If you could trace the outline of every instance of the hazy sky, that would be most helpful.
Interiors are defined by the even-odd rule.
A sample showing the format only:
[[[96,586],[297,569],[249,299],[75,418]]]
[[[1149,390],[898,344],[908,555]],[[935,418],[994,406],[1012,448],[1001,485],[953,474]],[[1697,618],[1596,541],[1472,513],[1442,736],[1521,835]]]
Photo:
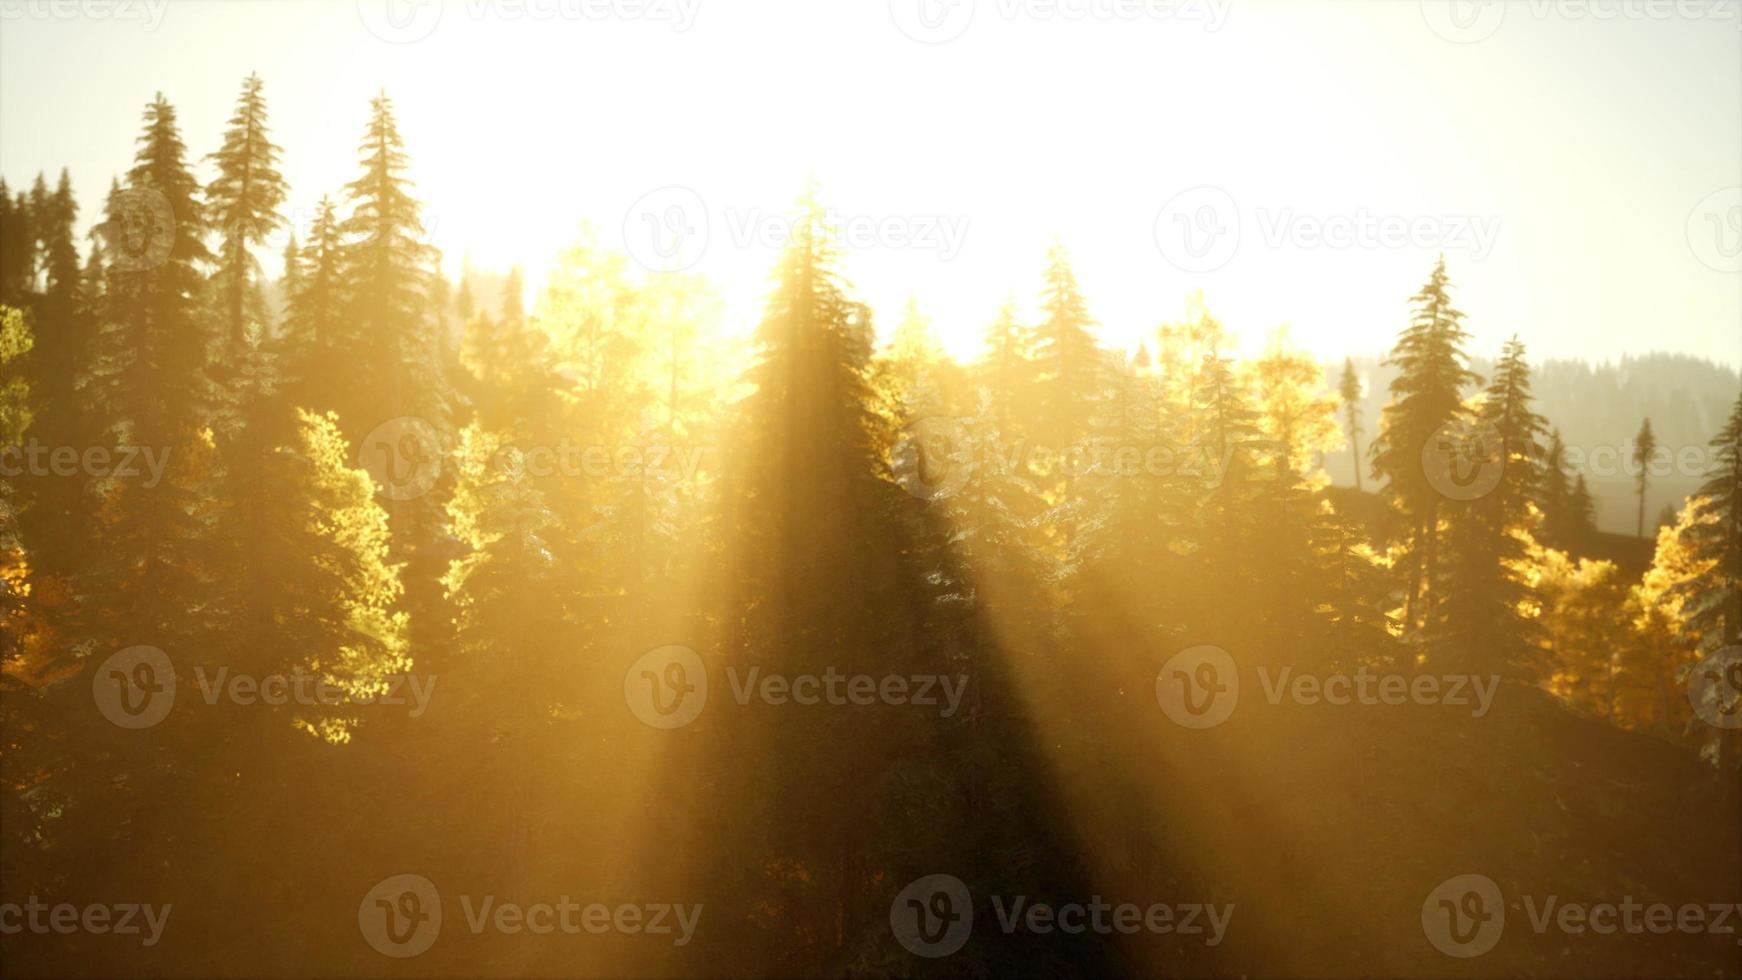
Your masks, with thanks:
[[[1406,301],[1443,248],[1482,356],[1518,331],[1539,359],[1675,349],[1742,365],[1742,24],[1735,0],[1257,2],[1253,0],[450,0],[0,0],[0,172],[17,189],[40,171],[70,167],[88,220],[112,176],[129,166],[142,105],[159,89],[178,107],[191,150],[210,153],[247,72],[264,76],[297,222],[353,175],[369,96],[382,87],[395,99],[431,234],[453,273],[465,252],[481,267],[525,263],[532,283],[584,220],[652,262],[654,229],[692,232],[666,250],[722,284],[734,330],[753,321],[776,251],[767,239],[813,172],[825,203],[860,236],[845,271],[888,329],[913,294],[952,350],[967,353],[1007,293],[1031,309],[1049,241],[1063,239],[1109,341],[1125,345],[1181,311],[1192,288],[1251,347],[1284,322],[1297,342],[1322,353],[1381,351],[1404,321]]]

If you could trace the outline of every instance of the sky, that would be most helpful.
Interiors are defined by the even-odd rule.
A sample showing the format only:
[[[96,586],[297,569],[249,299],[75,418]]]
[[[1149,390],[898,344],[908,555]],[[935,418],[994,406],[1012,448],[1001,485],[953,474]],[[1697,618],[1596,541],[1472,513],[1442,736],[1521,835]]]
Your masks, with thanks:
[[[144,104],[160,89],[176,106],[192,153],[212,152],[247,73],[264,77],[296,228],[353,176],[370,97],[383,89],[394,99],[429,231],[447,268],[525,266],[529,292],[584,224],[646,265],[702,272],[720,285],[730,333],[754,326],[791,206],[810,178],[847,239],[843,271],[887,332],[912,297],[953,354],[969,356],[1007,296],[1031,315],[1050,243],[1066,246],[1107,343],[1127,348],[1184,312],[1194,290],[1250,352],[1284,324],[1292,343],[1327,357],[1383,352],[1407,319],[1407,301],[1443,251],[1480,357],[1517,332],[1537,357],[1611,358],[1668,349],[1742,366],[1742,22],[1736,0],[1295,0],[854,0],[0,0],[0,172],[15,189],[68,166],[89,222],[112,177],[129,166]]]

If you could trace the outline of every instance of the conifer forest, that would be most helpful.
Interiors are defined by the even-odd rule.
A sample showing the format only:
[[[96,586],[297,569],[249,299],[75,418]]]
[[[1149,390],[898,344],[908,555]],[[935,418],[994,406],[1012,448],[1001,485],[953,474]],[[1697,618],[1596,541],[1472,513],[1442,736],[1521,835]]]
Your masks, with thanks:
[[[854,0],[0,0],[0,977],[1045,977],[1742,977],[1742,13],[1732,0]]]

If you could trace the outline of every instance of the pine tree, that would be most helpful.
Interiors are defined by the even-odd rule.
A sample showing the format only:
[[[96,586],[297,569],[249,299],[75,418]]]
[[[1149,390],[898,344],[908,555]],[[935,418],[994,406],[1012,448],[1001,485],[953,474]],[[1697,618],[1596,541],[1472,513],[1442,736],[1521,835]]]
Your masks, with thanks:
[[[246,79],[220,149],[209,157],[217,163],[218,173],[206,192],[210,216],[221,242],[215,280],[221,294],[224,331],[231,359],[241,354],[248,320],[264,321],[258,282],[258,264],[251,252],[284,222],[278,211],[287,196],[287,184],[276,166],[282,150],[271,141],[262,81],[256,73]]]
[[[286,314],[282,342],[285,363],[282,368],[288,393],[296,404],[307,406],[318,405],[333,395],[323,376],[347,360],[340,341],[355,337],[347,328],[344,312],[346,295],[343,262],[343,240],[335,205],[324,195],[317,206],[308,242],[286,260]]]
[[[1544,453],[1543,470],[1539,506],[1544,515],[1542,536],[1545,542],[1564,550],[1577,551],[1571,531],[1573,521],[1570,508],[1572,489],[1567,470],[1567,450],[1559,429],[1554,427],[1550,433],[1548,446]]]
[[[934,643],[923,630],[924,600],[908,570],[901,513],[915,504],[880,472],[891,438],[880,418],[870,380],[873,333],[868,308],[848,297],[837,273],[819,205],[807,194],[756,337],[758,357],[744,378],[754,389],[739,405],[723,503],[730,539],[726,556],[735,572],[728,592],[723,666],[782,674],[901,673],[927,663],[939,670]],[[761,857],[736,865],[750,870],[739,885],[781,911],[782,936],[763,936],[759,957],[787,948],[794,934],[826,951],[873,923],[860,921],[875,835],[863,816],[880,806],[870,787],[882,782],[915,734],[908,714],[880,711],[870,716],[837,711],[783,716],[756,710],[744,716],[731,740],[767,761],[733,797],[738,814],[728,831],[734,846]],[[766,878],[777,867],[808,868],[804,882]]]
[[[1533,679],[1540,667],[1534,661],[1535,626],[1524,616],[1523,605],[1530,592],[1525,570],[1535,522],[1534,503],[1540,483],[1541,436],[1547,425],[1531,408],[1530,371],[1522,344],[1515,337],[1506,344],[1480,408],[1478,423],[1496,458],[1482,463],[1499,467],[1498,480],[1491,491],[1474,499],[1456,502],[1449,507],[1448,560],[1436,588],[1443,595],[1428,623],[1429,653],[1439,661],[1470,671]]]
[[[305,377],[309,401],[318,409],[336,409],[346,441],[364,453],[403,453],[401,445],[364,445],[367,434],[393,419],[418,419],[436,445],[417,444],[416,453],[440,455],[451,445],[454,390],[445,374],[451,353],[432,292],[439,255],[424,239],[419,203],[411,196],[407,157],[390,100],[383,93],[372,100],[370,120],[359,147],[361,174],[345,187],[353,211],[339,226],[344,242],[340,250],[342,296],[337,343],[323,349],[315,370]],[[393,534],[393,559],[404,564],[405,607],[411,614],[411,645],[418,658],[439,657],[450,640],[441,583],[454,547],[446,535],[441,503],[452,482],[437,471],[438,482],[420,495],[385,501]]]
[[[1329,482],[1320,465],[1324,453],[1337,447],[1342,438],[1337,419],[1338,397],[1325,389],[1324,371],[1316,360],[1287,346],[1285,333],[1279,331],[1262,357],[1250,367],[1250,382],[1256,401],[1258,434],[1266,444],[1255,464],[1253,498],[1255,541],[1263,541],[1266,560],[1252,573],[1254,620],[1271,625],[1283,636],[1302,639],[1319,634],[1324,623],[1316,613],[1327,607],[1321,593],[1327,581],[1324,548],[1344,548],[1342,536],[1318,504],[1319,494]]]
[[[1463,349],[1467,336],[1462,324],[1464,314],[1452,305],[1443,256],[1437,263],[1429,280],[1410,300],[1415,307],[1410,326],[1402,332],[1386,363],[1401,370],[1390,386],[1391,400],[1383,412],[1379,434],[1370,447],[1374,477],[1385,479],[1387,493],[1408,522],[1404,618],[1406,630],[1417,628],[1429,615],[1423,592],[1435,573],[1441,495],[1424,470],[1423,455],[1431,440],[1443,437],[1442,429],[1467,417],[1461,394],[1465,386],[1479,379],[1467,367],[1468,358]]]
[[[1041,299],[1042,319],[1034,328],[1031,344],[1037,419],[1043,420],[1044,434],[1060,450],[1091,436],[1096,414],[1096,402],[1102,393],[1104,358],[1092,332],[1096,322],[1090,314],[1063,246],[1056,243],[1049,249]]]
[[[72,189],[69,171],[63,168],[55,191],[47,202],[47,213],[37,217],[37,231],[43,246],[44,295],[51,313],[63,316],[69,314],[75,301],[80,279],[80,257],[74,241],[73,228],[78,210]]]
[[[1581,473],[1576,477],[1573,489],[1568,498],[1569,531],[1574,541],[1589,542],[1594,537],[1597,531],[1595,516],[1595,503],[1585,476]]]
[[[1338,393],[1344,409],[1348,432],[1350,448],[1354,463],[1354,478],[1356,492],[1362,492],[1362,458],[1360,450],[1360,400],[1362,392],[1361,381],[1354,368],[1352,358],[1346,358],[1344,368],[1339,383]]]
[[[160,95],[147,107],[137,160],[108,217],[110,274],[103,321],[97,341],[98,361],[91,399],[108,417],[108,424],[122,430],[122,439],[138,445],[172,446],[197,431],[214,399],[205,374],[212,347],[211,323],[200,305],[205,283],[202,267],[212,259],[204,243],[206,228],[197,182],[189,170],[173,107]]]
[[[279,393],[270,354],[255,325],[248,328],[233,384],[238,388],[239,417],[219,448],[211,555],[214,570],[210,635],[212,648],[227,651],[235,670],[260,676],[314,674],[353,690],[370,689],[410,666],[404,635],[404,615],[391,609],[401,590],[396,567],[388,563],[386,519],[330,417],[288,407]],[[347,710],[293,705],[264,714],[287,733],[293,725],[331,739],[345,739],[356,720]],[[249,766],[251,753],[242,752],[234,765]]]
[[[200,267],[209,261],[197,182],[188,169],[173,107],[160,95],[147,107],[137,160],[109,218],[109,275],[89,397],[100,423],[118,443],[165,456],[168,462],[160,483],[148,488],[145,475],[112,478],[98,486],[104,497],[102,566],[86,590],[89,611],[96,617],[87,635],[103,644],[151,643],[165,649],[186,648],[194,642],[194,625],[187,617],[188,597],[199,594],[200,484],[209,451],[202,436],[214,399],[206,371],[212,346],[211,322],[201,302],[206,281]]]
[[[1715,455],[1706,481],[1696,494],[1696,522],[1689,532],[1695,559],[1710,563],[1710,573],[1684,587],[1686,616],[1690,628],[1699,635],[1703,652],[1742,642],[1742,506],[1742,403],[1740,395],[1725,426],[1710,440]]]
[[[502,292],[500,318],[503,325],[512,327],[523,324],[526,318],[524,303],[524,280],[520,266],[516,264],[510,270],[504,282]]]
[[[330,378],[319,406],[337,408],[342,425],[351,441],[391,418],[406,416],[420,417],[444,435],[448,430],[447,388],[441,375],[445,343],[437,334],[430,293],[437,252],[423,240],[419,203],[410,195],[407,158],[390,101],[384,93],[372,99],[370,120],[359,148],[362,173],[345,187],[353,212],[339,227],[345,242],[341,249],[344,332],[337,347],[346,363],[323,363],[322,374]]]
[[[551,545],[557,521],[532,480],[521,477],[519,465],[503,465],[504,455],[519,452],[473,424],[460,432],[455,458],[458,470],[455,490],[447,504],[447,516],[468,553],[452,561],[443,582],[455,616],[455,653],[445,672],[454,679],[447,720],[468,743],[483,747],[501,762],[492,768],[491,792],[507,798],[529,798],[543,782],[539,762],[556,756],[548,744],[556,719],[579,701],[577,675],[583,673],[588,653],[575,629],[570,606],[578,585]],[[488,835],[499,843],[493,862],[512,875],[525,875],[533,859],[526,812],[489,807],[482,819],[501,821],[504,832]]]
[[[1650,477],[1649,469],[1655,460],[1657,448],[1657,440],[1652,432],[1650,418],[1646,417],[1635,439],[1632,460],[1638,468],[1636,479],[1636,490],[1639,500],[1636,536],[1643,538],[1646,496]]]
[[[27,200],[21,193],[15,197],[4,180],[0,178],[0,302],[22,308],[31,290],[29,282],[35,262],[35,239]]]

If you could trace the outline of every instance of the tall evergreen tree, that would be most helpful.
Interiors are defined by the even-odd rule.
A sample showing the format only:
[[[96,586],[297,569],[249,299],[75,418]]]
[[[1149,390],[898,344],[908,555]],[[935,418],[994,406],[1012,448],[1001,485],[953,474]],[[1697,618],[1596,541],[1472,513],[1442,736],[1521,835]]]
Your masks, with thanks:
[[[1092,332],[1096,322],[1091,316],[1063,246],[1056,243],[1049,248],[1041,298],[1042,319],[1034,326],[1031,344],[1037,419],[1044,420],[1044,434],[1059,450],[1091,436],[1103,383],[1104,356]]]
[[[334,203],[324,195],[318,204],[308,240],[295,254],[286,256],[286,313],[282,341],[285,356],[282,370],[290,397],[297,404],[308,406],[323,403],[334,395],[323,374],[346,361],[340,341],[355,336],[346,329],[343,239]]]
[[[1482,451],[1492,451],[1496,458],[1480,464],[1499,466],[1498,479],[1491,491],[1474,499],[1455,502],[1449,506],[1449,559],[1434,587],[1442,595],[1427,625],[1430,655],[1440,662],[1475,672],[1494,672],[1533,681],[1540,669],[1534,658],[1536,630],[1522,608],[1530,592],[1524,565],[1531,546],[1535,512],[1532,507],[1540,485],[1541,436],[1547,425],[1531,408],[1530,373],[1522,343],[1515,338],[1507,342],[1481,406],[1476,424],[1484,429]]]
[[[271,141],[262,81],[257,74],[250,74],[243,86],[220,149],[211,155],[219,171],[205,192],[211,221],[220,238],[215,282],[221,294],[224,335],[232,358],[241,354],[248,319],[263,320],[263,303],[259,294],[258,265],[251,250],[262,244],[270,233],[284,222],[278,211],[287,196],[287,183],[276,167],[282,150]]]
[[[1424,606],[1424,590],[1434,574],[1442,496],[1429,480],[1422,461],[1430,440],[1442,437],[1442,429],[1467,417],[1461,396],[1465,386],[1479,379],[1468,368],[1464,345],[1468,337],[1462,325],[1464,314],[1451,304],[1450,285],[1442,256],[1425,285],[1410,299],[1414,307],[1410,325],[1401,333],[1386,363],[1400,369],[1390,386],[1391,400],[1383,411],[1380,432],[1370,447],[1374,476],[1386,480],[1386,491],[1407,522],[1408,532],[1404,605],[1406,629],[1417,628],[1430,613]]]
[[[1361,381],[1354,368],[1352,358],[1346,358],[1344,368],[1339,382],[1338,393],[1344,410],[1351,452],[1354,463],[1355,488],[1358,493],[1362,490],[1362,458],[1360,450],[1360,400],[1362,392]]]
[[[401,416],[418,416],[445,434],[449,425],[442,374],[444,344],[438,335],[430,293],[437,253],[424,239],[419,203],[411,196],[407,158],[390,99],[383,93],[371,101],[371,117],[359,147],[362,173],[345,187],[353,210],[339,227],[345,242],[341,251],[344,289],[342,361],[350,363],[322,363],[322,374],[329,379],[321,406],[337,407],[344,430],[353,441],[380,423]]]
[[[100,423],[116,442],[160,454],[168,460],[160,482],[148,488],[145,476],[113,478],[98,487],[105,496],[103,567],[88,594],[96,618],[91,638],[106,643],[150,642],[167,649],[192,642],[192,624],[185,619],[188,598],[201,590],[198,549],[203,523],[196,512],[201,500],[198,483],[205,447],[200,437],[215,399],[206,372],[212,345],[211,321],[203,304],[206,226],[173,108],[160,94],[145,110],[145,128],[135,164],[109,218],[110,262],[91,388],[91,401]]]
[[[1636,491],[1638,498],[1638,511],[1636,536],[1643,538],[1646,497],[1650,476],[1649,469],[1655,460],[1657,449],[1657,442],[1651,428],[1650,418],[1646,417],[1634,440],[1632,460],[1638,471],[1636,475]]]
[[[1548,445],[1544,453],[1543,475],[1539,503],[1544,516],[1542,537],[1547,543],[1564,550],[1573,550],[1571,503],[1572,488],[1567,469],[1567,450],[1559,428],[1553,428],[1550,433]]]
[[[1690,534],[1695,559],[1710,563],[1710,573],[1684,587],[1687,619],[1692,630],[1700,636],[1701,650],[1709,651],[1742,642],[1742,424],[1742,396],[1739,396],[1724,427],[1710,440],[1715,454],[1707,479],[1695,497],[1696,520]]]

